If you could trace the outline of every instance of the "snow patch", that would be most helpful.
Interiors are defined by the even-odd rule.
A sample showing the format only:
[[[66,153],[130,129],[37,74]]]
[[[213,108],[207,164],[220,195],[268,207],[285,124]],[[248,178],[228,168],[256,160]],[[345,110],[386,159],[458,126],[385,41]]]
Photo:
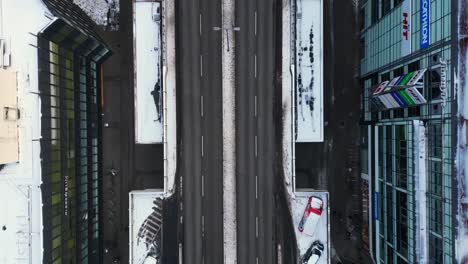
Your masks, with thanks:
[[[282,21],[282,50],[283,54],[282,61],[282,96],[283,118],[283,137],[282,141],[283,145],[283,167],[284,181],[286,185],[287,192],[291,195],[294,188],[292,182],[292,178],[295,173],[294,170],[294,161],[293,150],[294,146],[292,122],[293,118],[292,104],[293,94],[293,89],[291,66],[291,50],[292,46],[291,41],[291,5],[289,0],[283,0]]]
[[[297,73],[295,81],[295,102],[296,114],[295,118],[296,142],[322,142],[324,137],[323,106],[323,41],[322,37],[323,7],[322,0],[297,0],[296,43],[296,67]]]
[[[460,45],[458,69],[459,71],[454,78],[454,84],[457,89],[456,90],[458,101],[458,117],[459,122],[458,127],[458,141],[456,162],[458,183],[458,233],[456,241],[456,257],[459,263],[465,263],[468,259],[468,177],[468,151],[466,135],[467,130],[468,104],[468,47],[466,45]],[[463,39],[459,42],[462,43]]]
[[[177,145],[176,102],[176,64],[175,35],[175,10],[174,1],[163,1],[162,5],[163,9],[161,13],[162,17],[162,43],[163,49],[162,53],[163,61],[163,83],[164,127],[164,135],[163,139],[164,143],[164,173],[165,181],[164,185],[165,191],[172,194],[174,191],[176,173],[177,157]]]
[[[72,0],[78,6],[98,25],[106,26],[114,24],[117,22],[119,9],[119,0]]]
[[[237,263],[237,230],[236,207],[236,179],[235,168],[236,164],[235,157],[236,150],[235,145],[235,75],[235,47],[234,38],[229,38],[225,36],[225,29],[222,32],[222,69],[223,83],[222,81],[223,113],[223,203],[224,243],[224,256],[225,264],[233,264]],[[235,24],[234,11],[234,0],[222,0],[222,24],[223,28],[228,28]],[[230,51],[227,50],[230,46]]]
[[[161,77],[162,73],[161,60],[162,47],[161,42],[161,4],[157,2],[135,2],[135,9],[134,28],[135,32],[135,96],[135,143],[144,144],[161,143],[163,139],[163,98]]]

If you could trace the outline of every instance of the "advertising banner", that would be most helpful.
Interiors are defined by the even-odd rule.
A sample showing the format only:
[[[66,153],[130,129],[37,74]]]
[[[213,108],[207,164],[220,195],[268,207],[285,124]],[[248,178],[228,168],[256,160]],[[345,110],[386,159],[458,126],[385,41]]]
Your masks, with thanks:
[[[411,1],[409,0],[405,0],[402,5],[401,12],[402,10],[402,30],[401,51],[401,56],[403,57],[411,53],[411,36],[412,28],[411,17],[412,13],[411,6]]]
[[[373,95],[376,95],[382,92],[383,90],[387,85],[388,83],[389,85],[389,81],[384,81],[386,82],[382,82],[377,88],[374,92]]]
[[[428,47],[430,43],[430,0],[420,0],[420,48],[422,49]]]
[[[406,89],[406,91],[407,93],[416,104],[423,104],[427,102],[426,100],[421,94],[415,87],[413,87]]]

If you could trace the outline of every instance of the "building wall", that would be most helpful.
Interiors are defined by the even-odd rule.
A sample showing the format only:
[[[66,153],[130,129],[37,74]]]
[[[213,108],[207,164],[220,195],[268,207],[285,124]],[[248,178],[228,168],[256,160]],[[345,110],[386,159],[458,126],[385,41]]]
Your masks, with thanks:
[[[456,99],[453,80],[457,65],[456,48],[452,41],[456,36],[453,23],[457,10],[449,0],[430,0],[430,45],[424,48],[420,47],[421,28],[420,24],[421,0],[408,0],[411,4],[411,19],[409,24],[411,40],[411,51],[405,55],[402,51],[403,29],[403,0],[368,0],[362,2],[361,17],[363,17],[361,28],[361,77],[363,110],[362,119],[370,129],[368,150],[372,159],[368,161],[371,169],[366,169],[372,188],[369,208],[373,211],[369,228],[371,253],[377,263],[454,263],[454,212],[456,188],[453,183],[453,169],[455,165],[455,151],[457,139],[455,131]],[[387,110],[377,110],[371,103],[370,93],[382,82],[407,73],[425,68],[423,95],[429,101],[424,105]],[[446,73],[446,88],[443,93],[440,89],[441,78],[435,74],[441,72],[442,66]],[[423,126],[423,133],[419,136],[414,121]]]
[[[41,168],[39,155],[40,149],[40,117],[38,89],[38,81],[37,50],[34,46],[38,44],[35,35],[51,21],[46,15],[46,9],[41,0],[24,0],[20,1],[8,0],[0,0],[1,11],[0,16],[0,38],[6,39],[7,43],[11,43],[11,66],[3,69],[17,71],[18,91],[18,107],[20,111],[20,117],[18,121],[19,133],[19,162],[5,165],[0,172],[0,224],[1,228],[0,245],[0,263],[42,263],[42,234],[41,193],[40,189],[41,179]]]

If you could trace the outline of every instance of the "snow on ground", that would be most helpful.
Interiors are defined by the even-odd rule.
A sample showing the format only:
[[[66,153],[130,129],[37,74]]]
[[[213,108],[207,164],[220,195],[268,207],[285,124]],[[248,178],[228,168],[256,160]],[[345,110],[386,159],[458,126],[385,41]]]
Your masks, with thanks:
[[[458,88],[457,92],[458,102],[458,113],[460,122],[458,126],[458,142],[457,157],[456,161],[458,177],[458,196],[459,200],[458,209],[458,225],[459,223],[458,233],[456,241],[456,257],[459,263],[466,263],[462,261],[468,261],[468,189],[468,154],[467,129],[468,107],[468,47],[466,45],[460,45],[459,58],[459,72],[455,78],[455,83]]]
[[[323,118],[323,69],[322,28],[323,12],[322,0],[297,0],[297,10],[296,33],[297,37],[296,44],[296,65],[297,73],[295,82],[296,86],[296,96],[295,100],[296,114],[295,118],[296,138],[296,142],[322,142],[324,137],[323,129],[324,125]]]
[[[291,196],[293,189],[292,178],[294,174],[294,164],[293,151],[294,145],[292,123],[293,118],[292,103],[292,97],[293,87],[291,70],[294,65],[291,59],[291,51],[292,47],[291,38],[291,5],[290,0],[282,0],[283,5],[282,14],[282,49],[283,53],[282,62],[282,97],[283,119],[283,141],[282,139],[283,147],[283,168],[284,180],[286,185],[285,187]]]
[[[149,219],[160,219],[162,207],[161,209],[154,203],[156,199],[164,199],[165,197],[164,192],[156,190],[146,190],[142,191],[132,191],[129,195],[130,214],[129,215],[130,231],[129,238],[131,263],[138,264],[144,263],[148,256],[154,253],[157,257],[160,253],[161,245],[157,243],[160,239],[161,232],[160,231],[156,237],[156,241],[154,235],[153,228],[147,228]],[[155,227],[154,222],[150,222],[148,226]]]
[[[0,28],[1,37],[11,41],[11,59],[12,65],[3,69],[17,72],[18,90],[18,108],[21,113],[21,117],[18,121],[19,157],[19,162],[5,165],[0,171],[0,233],[0,263],[42,263],[42,218],[41,191],[40,187],[41,181],[40,146],[39,138],[41,134],[40,113],[40,102],[38,94],[38,79],[37,50],[37,38],[33,36],[43,29],[52,20],[43,15],[48,11],[41,0],[24,0],[20,1],[1,1]]]
[[[222,85],[223,113],[223,196],[224,248],[224,254],[225,264],[233,264],[237,263],[237,256],[236,201],[235,154],[235,87],[234,79],[235,77],[234,71],[235,67],[235,47],[234,38],[229,38],[225,36],[226,32],[222,29],[222,71],[223,81]],[[222,27],[228,28],[235,24],[234,13],[234,0],[222,0],[222,12],[223,16]],[[227,51],[230,46],[230,52]]]
[[[109,23],[113,23],[114,17],[118,16],[119,4],[119,0],[73,0],[73,2],[81,8],[97,25],[108,25]],[[107,19],[109,15],[109,20]]]
[[[136,143],[145,144],[158,143],[162,143],[163,137],[163,109],[162,86],[161,77],[162,73],[161,62],[161,54],[162,50],[161,43],[161,18],[160,13],[161,7],[159,2],[135,2],[135,51],[136,55],[135,64],[135,86],[135,137]]]
[[[317,240],[321,242],[324,246],[324,250],[321,257],[317,263],[320,264],[328,264],[330,260],[329,253],[329,217],[328,192],[296,192],[292,199],[292,213],[295,233],[301,258],[303,257],[307,250],[313,242]],[[316,230],[314,236],[308,236],[300,233],[298,229],[298,225],[301,220],[309,198],[310,196],[314,196],[319,197],[323,200],[324,204],[322,215],[318,221]]]
[[[415,184],[415,204],[423,205],[427,204],[427,175],[426,160],[427,156],[426,152],[427,142],[426,130],[423,122],[419,120],[413,120],[414,134],[414,158],[415,178],[414,180]],[[427,232],[428,228],[427,221],[428,218],[426,206],[415,206],[415,226],[414,230],[416,239],[415,253],[418,259],[423,263],[427,263],[428,253],[428,245]]]
[[[176,68],[175,33],[175,10],[174,1],[163,1],[162,21],[163,25],[162,32],[163,54],[163,86],[164,124],[164,174],[165,180],[164,185],[165,191],[172,194],[174,190],[176,168],[177,162],[177,146],[176,127],[176,72]]]

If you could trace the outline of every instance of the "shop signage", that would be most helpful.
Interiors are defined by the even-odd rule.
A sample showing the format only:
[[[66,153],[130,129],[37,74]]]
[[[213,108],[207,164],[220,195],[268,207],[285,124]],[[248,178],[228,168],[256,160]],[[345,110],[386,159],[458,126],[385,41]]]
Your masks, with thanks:
[[[407,93],[416,104],[423,104],[427,102],[426,100],[421,94],[415,87],[413,87],[406,89],[406,91]]]
[[[430,0],[420,0],[420,8],[421,6],[420,15],[420,48],[422,49],[428,47],[430,43]]]
[[[442,106],[443,107],[445,107],[447,102],[447,93],[446,86],[447,78],[446,74],[447,70],[446,71],[447,65],[446,61],[445,61],[441,59],[440,62],[441,66],[440,71],[440,86],[439,88],[441,92]]]
[[[373,95],[376,95],[382,92],[385,87],[386,87],[389,82],[390,81],[384,81],[386,82],[382,82],[377,88],[374,92]]]
[[[376,220],[378,220],[378,192],[374,192],[374,218]]]
[[[411,53],[411,13],[412,15],[411,7],[411,1],[409,0],[405,0],[402,5],[402,30],[401,51],[401,55],[402,57],[407,55]]]
[[[387,109],[398,108],[412,106],[426,103],[427,101],[418,89],[422,87],[422,78],[427,69],[415,71],[404,75],[393,78],[391,81],[385,81],[380,84],[375,90],[373,94],[383,106]]]
[[[67,175],[65,175],[64,182],[64,194],[63,192],[64,200],[64,215],[67,216],[68,216],[68,212],[69,202],[68,200],[69,196],[69,176]]]

